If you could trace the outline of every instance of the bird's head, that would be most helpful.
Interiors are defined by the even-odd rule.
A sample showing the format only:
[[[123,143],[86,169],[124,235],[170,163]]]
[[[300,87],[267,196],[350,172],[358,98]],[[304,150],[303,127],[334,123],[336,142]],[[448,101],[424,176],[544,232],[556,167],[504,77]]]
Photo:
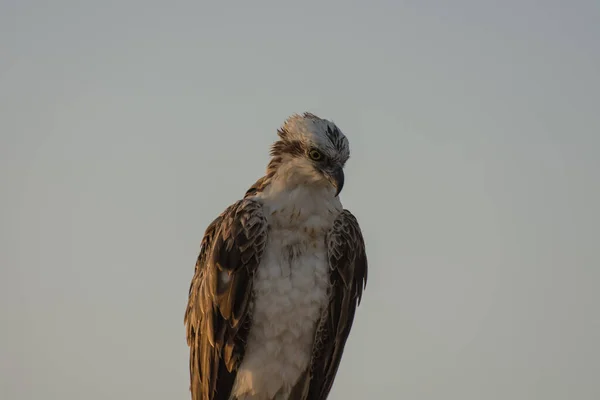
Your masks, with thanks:
[[[341,191],[344,184],[344,175],[343,168],[349,157],[349,144],[347,138],[333,122],[320,118],[313,114],[305,113],[301,115],[296,114],[289,117],[278,131],[279,139],[272,145],[271,152],[272,159],[270,165],[277,168],[284,178],[307,184],[319,186],[327,186],[332,188],[336,197]]]

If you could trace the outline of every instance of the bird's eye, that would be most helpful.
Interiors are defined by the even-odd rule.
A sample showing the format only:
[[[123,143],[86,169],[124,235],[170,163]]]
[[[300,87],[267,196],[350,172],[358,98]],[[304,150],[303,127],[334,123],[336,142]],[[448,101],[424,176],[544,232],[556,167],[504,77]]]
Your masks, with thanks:
[[[314,150],[310,150],[309,155],[310,158],[315,161],[318,161],[322,159],[322,155],[319,151],[312,149]]]

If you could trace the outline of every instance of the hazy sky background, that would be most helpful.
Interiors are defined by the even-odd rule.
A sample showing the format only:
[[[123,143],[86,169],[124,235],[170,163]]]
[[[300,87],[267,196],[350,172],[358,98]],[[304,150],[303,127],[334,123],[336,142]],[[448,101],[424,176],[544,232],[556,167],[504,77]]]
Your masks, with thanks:
[[[596,1],[306,1],[286,2],[28,1],[0,1],[0,321],[0,399],[188,399],[188,354],[183,323],[188,288],[205,226],[263,174],[276,130],[291,113],[309,111],[334,120],[349,137],[352,152],[341,200],[360,220],[366,239],[370,265],[369,281],[330,399],[512,399],[600,399],[600,4]]]

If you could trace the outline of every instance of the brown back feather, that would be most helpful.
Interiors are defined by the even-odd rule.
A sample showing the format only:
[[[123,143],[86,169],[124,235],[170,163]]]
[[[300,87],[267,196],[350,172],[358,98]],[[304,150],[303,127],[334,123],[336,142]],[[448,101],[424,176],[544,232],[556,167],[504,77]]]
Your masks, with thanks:
[[[245,343],[250,327],[249,311],[254,273],[259,264],[267,240],[267,225],[260,203],[246,199],[237,202],[228,208],[210,224],[205,233],[190,288],[188,303],[184,319],[190,351],[190,388],[193,400],[228,400],[234,383],[236,374],[244,354]],[[223,272],[229,275],[228,281],[219,278]]]
[[[316,332],[311,365],[311,380],[307,399],[314,400],[325,400],[331,390],[353,322],[356,309],[361,300],[363,290],[366,285],[368,266],[364,242],[360,228],[356,219],[348,210],[344,210],[335,221],[327,237],[331,289],[329,307],[326,314],[320,322]]]

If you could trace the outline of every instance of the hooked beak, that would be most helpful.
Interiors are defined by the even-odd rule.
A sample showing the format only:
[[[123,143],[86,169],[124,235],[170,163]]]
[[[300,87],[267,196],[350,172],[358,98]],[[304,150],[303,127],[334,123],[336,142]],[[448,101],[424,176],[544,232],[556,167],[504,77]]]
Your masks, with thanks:
[[[337,197],[342,190],[342,189],[344,185],[344,173],[342,168],[340,167],[335,167],[335,168],[330,176],[333,184],[336,188],[335,198],[336,197]]]

